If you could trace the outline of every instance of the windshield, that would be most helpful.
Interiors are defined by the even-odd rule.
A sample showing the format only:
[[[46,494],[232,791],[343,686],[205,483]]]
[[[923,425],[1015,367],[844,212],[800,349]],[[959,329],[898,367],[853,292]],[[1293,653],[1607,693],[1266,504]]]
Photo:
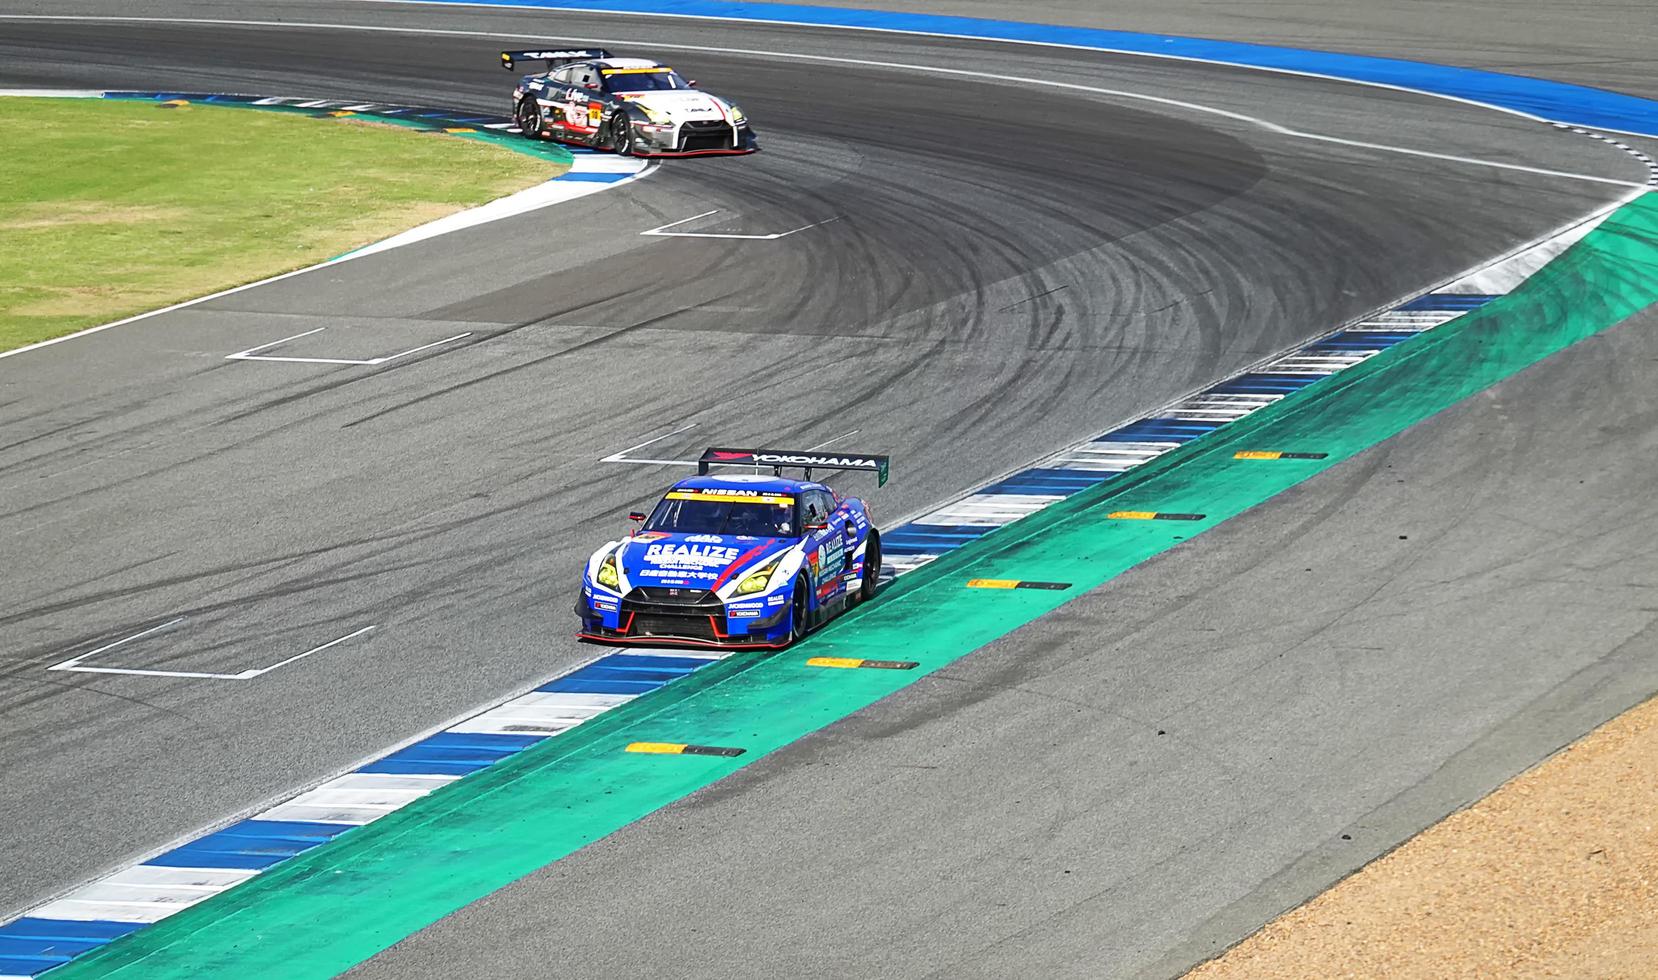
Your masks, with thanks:
[[[761,537],[793,537],[794,497],[782,495],[743,495],[673,491],[659,503],[644,525],[645,530],[662,532],[743,535]]]
[[[686,80],[670,69],[661,68],[657,69],[628,69],[608,70],[603,73],[607,89],[612,92],[635,92],[657,90],[674,90],[691,88]]]

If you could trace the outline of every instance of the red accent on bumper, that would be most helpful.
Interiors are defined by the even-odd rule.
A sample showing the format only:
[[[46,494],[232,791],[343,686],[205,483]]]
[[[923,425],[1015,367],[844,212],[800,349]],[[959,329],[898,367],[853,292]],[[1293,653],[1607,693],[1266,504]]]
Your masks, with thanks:
[[[638,645],[673,645],[713,649],[735,650],[756,649],[784,649],[789,643],[761,643],[755,642],[725,643],[684,638],[649,636],[632,637],[624,636],[609,636],[578,632],[577,638],[619,646]]]

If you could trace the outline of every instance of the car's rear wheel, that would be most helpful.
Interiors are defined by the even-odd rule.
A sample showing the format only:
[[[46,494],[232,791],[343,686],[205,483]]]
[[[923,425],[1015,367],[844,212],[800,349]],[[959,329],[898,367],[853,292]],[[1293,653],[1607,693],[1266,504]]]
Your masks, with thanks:
[[[790,644],[796,643],[805,637],[808,631],[809,603],[809,587],[805,577],[796,578],[792,598]]]
[[[541,107],[534,97],[526,94],[520,101],[515,110],[515,122],[523,135],[532,139],[540,139],[543,127]]]
[[[608,141],[610,147],[616,155],[627,156],[632,155],[634,151],[634,137],[631,120],[625,112],[619,112],[613,118],[610,125],[610,137]]]
[[[879,534],[871,528],[866,545],[861,578],[857,596],[859,602],[873,598],[878,587],[881,568],[881,550]]]

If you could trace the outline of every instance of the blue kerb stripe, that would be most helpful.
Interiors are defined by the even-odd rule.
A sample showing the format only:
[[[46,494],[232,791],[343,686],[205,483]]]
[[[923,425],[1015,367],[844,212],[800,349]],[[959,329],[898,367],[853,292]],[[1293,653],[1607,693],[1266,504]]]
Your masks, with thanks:
[[[1094,443],[1147,441],[1154,442],[1186,442],[1213,431],[1221,426],[1219,422],[1162,418],[1155,418],[1138,421],[1096,439]]]
[[[619,694],[633,695],[647,693],[683,676],[695,667],[654,662],[663,659],[644,656],[611,655],[594,662],[537,689],[542,692]]]
[[[1206,393],[1225,394],[1287,394],[1320,380],[1324,375],[1248,374],[1205,390]]]
[[[150,866],[235,869],[261,869],[321,844],[349,829],[352,825],[288,821],[247,820],[197,839],[144,863]]]
[[[326,841],[355,825],[307,821],[282,821],[258,819],[248,819],[218,832],[222,834],[246,837],[279,837],[296,840]]]
[[[929,33],[984,39],[1059,44],[1126,53],[1190,59],[1247,67],[1321,75],[1339,79],[1385,85],[1476,102],[1589,127],[1615,129],[1658,137],[1658,102],[1586,86],[1475,69],[1388,58],[1315,51],[1240,42],[954,16],[845,9],[824,6],[741,2],[737,0],[505,0],[454,0],[480,6],[508,5],[558,9],[673,15]]]
[[[597,682],[601,681],[645,685],[654,688],[685,675],[683,671],[646,670],[625,668],[617,669],[594,666],[589,666],[566,676],[572,679]]]
[[[596,663],[618,668],[633,667],[641,667],[660,670],[677,670],[687,674],[711,662],[700,658],[664,655],[630,654],[609,655]]]
[[[0,926],[0,936],[11,938],[34,938],[50,940],[106,942],[142,928],[146,923],[132,923],[109,920],[66,920],[35,917],[23,917]]]
[[[632,173],[586,172],[570,171],[555,179],[563,181],[604,183],[615,183],[636,176]]]
[[[988,526],[966,525],[957,526],[912,524],[893,529],[882,536],[882,551],[889,554],[934,554],[949,550],[973,540],[995,528]]]
[[[541,692],[554,693],[580,693],[626,695],[637,695],[647,693],[661,686],[664,682],[654,681],[592,679],[569,675],[536,689]]]
[[[105,944],[110,940],[64,940],[22,939],[0,936],[0,958],[13,959],[41,959],[52,965],[67,961],[77,955]]]
[[[24,917],[0,927],[0,972],[29,975],[45,971],[71,958],[143,927],[144,923],[130,923],[100,920],[92,921],[59,920],[34,917]]]
[[[62,964],[60,960],[50,960],[39,958],[29,958],[0,956],[0,975],[17,976],[34,976]]]
[[[1342,331],[1316,343],[1312,347],[1340,346],[1353,345],[1362,349],[1377,348],[1384,348],[1416,336],[1415,332],[1401,331],[1397,332],[1387,331]]]
[[[996,494],[1014,494],[1069,495],[1091,487],[1118,474],[1114,472],[1106,472],[1049,468],[1036,468],[1019,473],[987,488],[982,492]]]
[[[224,870],[240,870],[259,871],[265,869],[292,855],[286,854],[242,854],[192,850],[188,848],[178,848],[144,863],[151,867],[202,868]]]
[[[1395,309],[1400,312],[1415,311],[1459,311],[1476,309],[1497,298],[1495,295],[1481,294],[1427,294],[1400,306]]]
[[[484,767],[542,740],[546,736],[529,736],[441,732],[404,748],[357,770],[366,773],[463,775]]]

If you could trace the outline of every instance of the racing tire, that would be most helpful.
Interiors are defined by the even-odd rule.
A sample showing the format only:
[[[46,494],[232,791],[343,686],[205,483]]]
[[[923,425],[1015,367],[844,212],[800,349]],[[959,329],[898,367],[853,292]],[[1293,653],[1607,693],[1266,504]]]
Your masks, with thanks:
[[[881,568],[881,550],[879,534],[871,529],[867,540],[860,584],[856,594],[856,602],[861,603],[874,597],[878,587]]]
[[[809,587],[804,576],[796,579],[791,601],[791,622],[789,642],[790,647],[803,639],[809,631],[808,621],[809,617]]]
[[[541,108],[533,96],[527,96],[521,99],[514,112],[514,121],[525,138],[540,140],[543,124]]]
[[[611,150],[618,156],[634,156],[634,137],[631,119],[624,113],[618,113],[611,122],[608,143]]]

